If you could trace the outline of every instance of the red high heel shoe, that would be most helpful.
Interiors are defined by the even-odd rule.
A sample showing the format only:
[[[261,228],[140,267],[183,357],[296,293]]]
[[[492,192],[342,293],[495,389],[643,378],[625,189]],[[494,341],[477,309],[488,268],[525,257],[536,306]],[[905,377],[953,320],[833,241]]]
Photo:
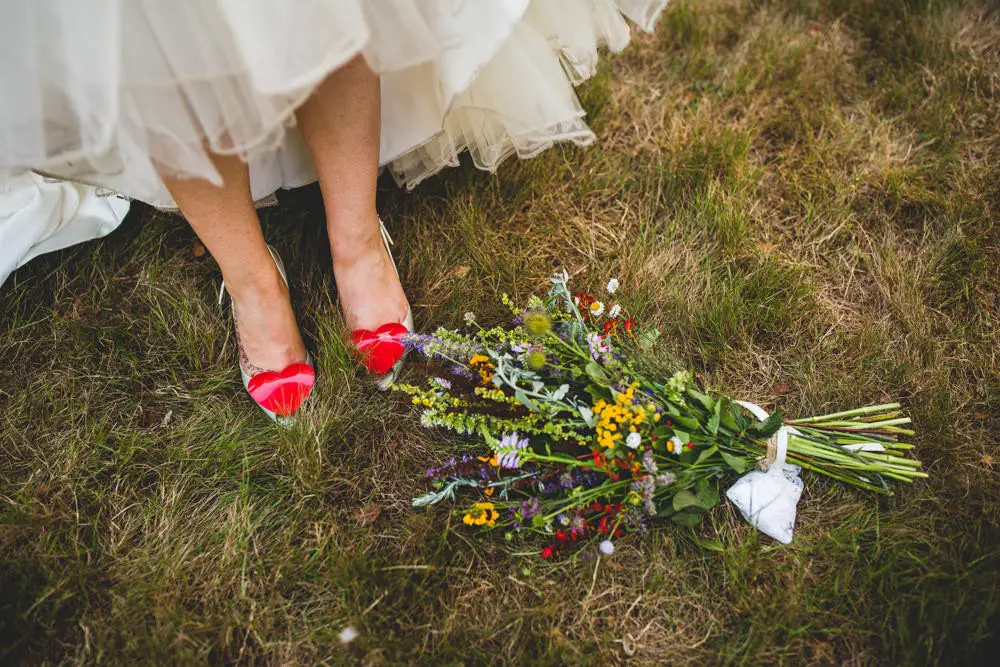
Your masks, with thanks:
[[[391,382],[395,380],[402,366],[406,350],[400,338],[415,329],[409,305],[402,321],[383,324],[374,330],[357,329],[352,332],[352,341],[363,365],[373,374],[380,389],[386,389]],[[393,242],[384,224],[379,220],[380,229],[385,247],[398,276],[398,269],[392,256],[391,247]]]
[[[272,420],[282,425],[290,424],[293,416],[310,394],[315,383],[315,370],[312,364],[311,357],[307,351],[305,361],[290,364],[280,371],[267,370],[253,365],[249,360],[239,339],[238,327],[236,331],[239,355],[238,363],[245,388],[264,413]],[[282,279],[287,287],[288,281],[284,266],[276,251],[268,244],[268,249]],[[225,293],[225,282],[220,289],[219,301],[221,302]],[[236,324],[235,307],[232,312]]]

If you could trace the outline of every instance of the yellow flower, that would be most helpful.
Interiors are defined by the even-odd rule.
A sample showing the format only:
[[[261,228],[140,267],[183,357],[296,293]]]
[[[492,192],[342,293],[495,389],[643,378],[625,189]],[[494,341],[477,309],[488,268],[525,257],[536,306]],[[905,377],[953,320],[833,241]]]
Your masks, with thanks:
[[[490,502],[476,503],[470,511],[463,516],[463,523],[466,525],[471,525],[493,527],[499,517],[499,513],[494,509],[494,505]]]
[[[492,381],[494,366],[485,355],[478,353],[469,358],[469,366],[478,372],[484,385],[488,384]]]

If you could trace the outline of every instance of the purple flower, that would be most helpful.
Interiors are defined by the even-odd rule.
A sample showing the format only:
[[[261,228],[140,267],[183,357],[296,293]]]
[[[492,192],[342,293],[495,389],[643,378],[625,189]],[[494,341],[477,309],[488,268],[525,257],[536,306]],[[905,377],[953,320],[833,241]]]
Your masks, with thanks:
[[[653,474],[658,473],[658,468],[652,450],[647,450],[644,455],[642,461],[643,466],[648,473]]]
[[[457,340],[453,340],[433,334],[407,333],[399,338],[400,342],[409,350],[416,351],[429,358],[437,357],[448,360],[464,360],[481,351],[483,347],[474,343]]]
[[[606,355],[611,352],[611,347],[603,342],[603,339],[601,335],[597,333],[591,333],[587,335],[587,340],[591,356],[595,361],[600,359],[602,355]]]
[[[654,500],[654,496],[656,488],[656,482],[652,475],[648,475],[634,482],[630,486],[631,490],[641,494],[643,501],[643,506],[647,515],[652,516],[656,515],[656,508]]]
[[[572,489],[578,487],[590,488],[599,485],[602,481],[602,475],[592,470],[583,468],[576,468],[566,472],[559,476],[558,483],[559,487],[566,489]]]
[[[532,497],[521,503],[520,510],[522,518],[527,520],[541,513],[541,504],[538,498]]]
[[[521,450],[527,449],[528,443],[528,438],[519,438],[517,432],[504,434],[496,448],[498,457],[499,467],[506,469],[517,469],[520,465]]]
[[[465,455],[460,458],[451,458],[442,465],[428,469],[426,473],[429,478],[439,480],[455,477],[473,478],[478,477],[485,480],[495,477],[495,468],[488,463],[484,463],[477,457],[470,455]]]

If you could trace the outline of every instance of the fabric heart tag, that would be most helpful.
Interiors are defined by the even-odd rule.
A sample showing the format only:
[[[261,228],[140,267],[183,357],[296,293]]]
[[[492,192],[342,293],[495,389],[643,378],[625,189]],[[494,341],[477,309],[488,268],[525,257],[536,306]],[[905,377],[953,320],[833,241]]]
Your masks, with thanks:
[[[405,346],[398,340],[401,336],[409,332],[405,325],[398,323],[389,323],[381,326],[374,331],[363,329],[355,330],[352,334],[352,340],[361,357],[362,362],[368,370],[377,375],[383,375],[388,373],[405,352]]]
[[[262,407],[280,416],[288,416],[295,412],[309,395],[315,383],[315,371],[310,365],[303,363],[294,363],[279,372],[267,371],[256,374],[248,381],[248,391],[253,399]]]

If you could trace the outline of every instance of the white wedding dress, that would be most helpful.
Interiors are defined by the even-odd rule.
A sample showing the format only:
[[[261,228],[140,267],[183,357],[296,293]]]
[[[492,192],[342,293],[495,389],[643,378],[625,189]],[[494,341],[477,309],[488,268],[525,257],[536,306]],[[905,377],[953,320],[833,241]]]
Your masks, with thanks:
[[[360,53],[381,77],[382,99],[381,163],[408,189],[457,160],[466,149],[477,167],[490,171],[511,154],[527,159],[559,141],[585,145],[595,140],[572,87],[595,73],[599,46],[622,50],[631,38],[627,19],[650,30],[667,0],[135,0],[0,0],[0,175],[9,178],[25,170],[99,187],[161,207],[175,206],[159,175],[165,173],[221,181],[207,153],[239,154],[249,161],[254,199],[263,199],[281,187],[295,187],[316,180],[303,143],[294,126],[294,112],[326,75]]]

